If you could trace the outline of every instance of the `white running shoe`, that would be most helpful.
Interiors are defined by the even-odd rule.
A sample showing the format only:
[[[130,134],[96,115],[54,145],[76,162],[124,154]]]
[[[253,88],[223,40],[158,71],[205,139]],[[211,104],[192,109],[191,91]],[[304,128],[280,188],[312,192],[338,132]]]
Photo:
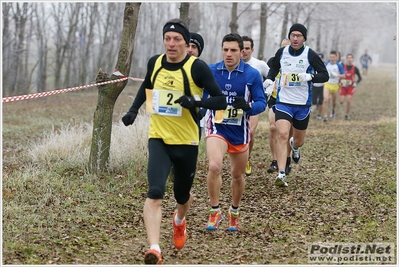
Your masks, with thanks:
[[[297,163],[299,162],[300,158],[300,148],[295,149],[294,146],[294,141],[292,136],[290,139],[290,145],[292,149],[292,151],[291,156],[294,162]]]
[[[278,173],[280,174],[276,177],[275,181],[275,185],[278,186],[283,187],[287,187],[288,185],[287,179],[285,173]]]

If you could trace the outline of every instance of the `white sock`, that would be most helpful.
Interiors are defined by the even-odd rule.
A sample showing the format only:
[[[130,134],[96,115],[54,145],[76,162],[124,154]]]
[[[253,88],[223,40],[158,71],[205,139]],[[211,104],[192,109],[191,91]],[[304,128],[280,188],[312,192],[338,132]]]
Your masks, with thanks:
[[[161,252],[161,250],[159,244],[154,244],[150,246],[150,250],[153,249],[157,250],[160,254]]]
[[[232,207],[230,207],[230,212],[238,212],[238,208],[236,209],[235,209]]]
[[[183,222],[185,218],[181,219],[180,220],[177,216],[177,212],[174,218],[175,224],[177,225],[181,225]]]

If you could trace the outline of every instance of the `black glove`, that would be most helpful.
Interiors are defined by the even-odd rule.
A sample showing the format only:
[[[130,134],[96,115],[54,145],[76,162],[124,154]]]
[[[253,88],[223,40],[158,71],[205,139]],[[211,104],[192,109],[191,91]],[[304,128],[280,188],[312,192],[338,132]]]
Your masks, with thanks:
[[[132,107],[122,118],[122,120],[125,126],[132,125],[134,122],[136,118],[138,111],[137,109]]]
[[[196,106],[196,102],[194,98],[195,97],[184,95],[178,99],[174,101],[174,103],[178,103],[183,107],[189,109],[191,109],[195,107]]]
[[[233,102],[233,107],[236,109],[241,109],[245,111],[247,111],[251,109],[251,107],[249,103],[247,103],[243,97],[235,97],[234,104]]]
[[[200,108],[198,111],[197,116],[198,120],[200,120],[205,116],[207,109],[203,108]]]

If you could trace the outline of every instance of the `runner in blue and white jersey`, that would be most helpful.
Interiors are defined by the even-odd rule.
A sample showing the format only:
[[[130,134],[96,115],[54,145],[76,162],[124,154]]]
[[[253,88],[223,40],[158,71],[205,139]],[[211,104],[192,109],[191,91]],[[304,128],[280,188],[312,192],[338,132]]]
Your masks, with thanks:
[[[209,218],[206,226],[206,230],[216,230],[222,218],[222,212],[219,205],[220,190],[222,185],[222,171],[224,155],[229,153],[231,176],[232,177],[231,188],[232,201],[228,213],[228,221],[227,230],[232,231],[238,231],[239,207],[245,187],[245,179],[244,174],[248,159],[250,136],[250,116],[259,114],[266,109],[266,100],[263,88],[262,80],[258,70],[245,63],[241,58],[243,51],[243,41],[241,36],[234,33],[225,35],[222,41],[222,48],[223,60],[215,64],[210,64],[210,68],[217,82],[226,98],[227,106],[226,110],[208,110],[205,119],[206,146],[208,159],[208,168],[207,181],[208,191],[211,207],[209,214]]]
[[[287,145],[291,123],[293,127],[293,136],[289,140],[292,150],[292,160],[298,164],[300,157],[300,147],[304,144],[304,140],[311,110],[312,96],[311,87],[312,83],[320,83],[328,81],[328,73],[323,62],[315,51],[303,44],[307,38],[307,30],[305,26],[301,24],[295,24],[290,28],[288,36],[291,42],[290,46],[283,47],[277,50],[274,59],[271,64],[266,83],[272,83],[280,70],[281,77],[278,83],[278,92],[275,106],[274,106],[278,136],[277,141],[277,161],[279,170],[279,174],[275,181],[276,186],[288,186],[285,171],[287,152]]]

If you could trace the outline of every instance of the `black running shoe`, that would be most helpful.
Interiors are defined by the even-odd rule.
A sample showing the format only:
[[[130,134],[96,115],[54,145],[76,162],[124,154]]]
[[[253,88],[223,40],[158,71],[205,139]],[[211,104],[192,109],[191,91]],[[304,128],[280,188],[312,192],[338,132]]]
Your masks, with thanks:
[[[285,169],[285,173],[287,176],[290,172],[292,167],[291,166],[291,158],[289,157],[287,157],[286,165]]]
[[[273,160],[267,171],[268,173],[272,173],[276,171],[278,171],[278,167],[277,162],[276,160]]]

